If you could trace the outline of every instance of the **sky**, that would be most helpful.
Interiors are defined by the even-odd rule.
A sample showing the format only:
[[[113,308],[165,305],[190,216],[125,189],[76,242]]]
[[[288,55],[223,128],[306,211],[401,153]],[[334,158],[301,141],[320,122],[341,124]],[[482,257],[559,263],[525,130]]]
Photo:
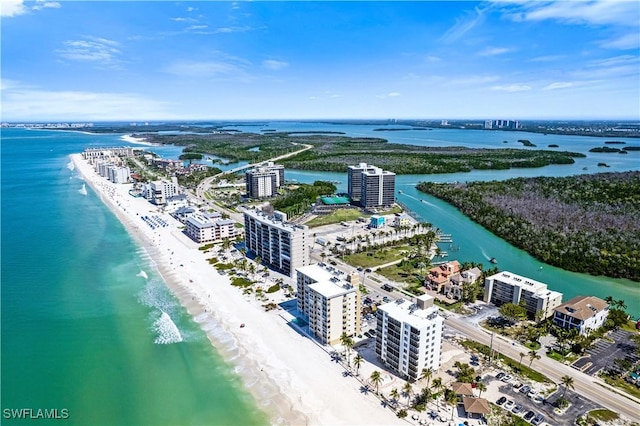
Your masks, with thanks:
[[[636,1],[520,1],[302,2],[48,1],[0,0],[1,50],[1,121],[95,121],[317,119],[640,119],[640,8]]]

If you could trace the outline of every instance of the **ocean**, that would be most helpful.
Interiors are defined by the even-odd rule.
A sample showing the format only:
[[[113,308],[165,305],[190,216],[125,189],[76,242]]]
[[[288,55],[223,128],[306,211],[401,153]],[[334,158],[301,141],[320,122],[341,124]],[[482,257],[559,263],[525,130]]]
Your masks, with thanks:
[[[223,360],[197,325],[169,292],[144,248],[133,241],[119,221],[77,174],[69,160],[69,154],[82,151],[87,146],[123,145],[116,134],[97,136],[67,132],[2,129],[2,239],[1,243],[2,315],[2,424],[22,424],[25,420],[11,419],[11,410],[32,409],[21,413],[36,417],[38,409],[68,416],[64,423],[83,425],[203,425],[249,425],[268,424],[269,420],[246,391],[232,367]],[[39,420],[45,423],[61,420]]]
[[[6,419],[5,410],[66,410],[68,424],[145,425],[203,424],[230,425],[268,424],[269,420],[243,388],[238,376],[164,285],[147,252],[128,235],[124,227],[77,174],[69,160],[69,154],[82,151],[85,147],[123,145],[119,135],[91,135],[73,132],[3,129],[1,151],[2,238],[1,242],[2,396],[3,424],[19,424],[23,421]],[[605,171],[640,170],[640,151],[626,155],[590,154],[574,164],[541,168],[420,176],[398,176],[399,201],[408,206],[414,215],[452,235],[457,251],[449,253],[453,259],[488,262],[489,257],[497,257],[498,267],[548,283],[550,288],[565,293],[565,299],[584,293],[624,299],[632,316],[640,316],[640,285],[635,282],[568,272],[543,264],[470,221],[450,205],[418,192],[414,185],[423,180],[450,181],[501,179],[518,176],[560,176],[601,171],[596,164],[604,160],[612,166]],[[506,138],[512,146],[516,135],[499,132],[453,130],[377,132],[366,126],[282,122],[267,124],[276,130],[320,130],[343,131],[349,135],[385,137],[393,143],[438,144],[493,147],[502,147]],[[601,138],[531,135],[526,136],[541,148],[550,143],[560,144],[560,149],[583,152],[604,142]],[[308,183],[318,179],[341,181],[339,188],[346,189],[346,174],[286,170],[286,178]],[[151,148],[165,158],[177,158],[182,148],[167,146]],[[630,145],[640,145],[640,140],[624,139]],[[237,127],[245,132],[256,129]]]

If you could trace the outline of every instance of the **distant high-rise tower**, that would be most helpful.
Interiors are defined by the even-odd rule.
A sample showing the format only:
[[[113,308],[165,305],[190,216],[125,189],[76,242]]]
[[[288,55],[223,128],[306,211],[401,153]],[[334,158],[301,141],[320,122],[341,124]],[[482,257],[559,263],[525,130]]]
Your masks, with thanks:
[[[387,206],[393,205],[395,201],[395,173],[383,170],[377,167],[361,162],[358,166],[348,166],[348,193],[354,203],[356,203],[366,208],[370,207]]]

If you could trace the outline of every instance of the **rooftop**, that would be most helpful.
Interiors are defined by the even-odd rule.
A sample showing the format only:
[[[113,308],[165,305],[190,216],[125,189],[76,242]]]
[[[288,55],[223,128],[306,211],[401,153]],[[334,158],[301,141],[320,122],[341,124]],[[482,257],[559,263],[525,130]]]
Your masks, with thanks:
[[[594,296],[578,296],[560,305],[553,310],[580,320],[585,320],[608,308],[608,304],[603,300]]]
[[[386,313],[390,316],[398,321],[406,323],[418,328],[422,328],[430,325],[434,322],[443,322],[443,318],[438,315],[438,308],[435,306],[430,306],[425,309],[420,309],[417,304],[414,304],[409,301],[403,299],[399,299],[395,301],[378,306],[378,309]]]

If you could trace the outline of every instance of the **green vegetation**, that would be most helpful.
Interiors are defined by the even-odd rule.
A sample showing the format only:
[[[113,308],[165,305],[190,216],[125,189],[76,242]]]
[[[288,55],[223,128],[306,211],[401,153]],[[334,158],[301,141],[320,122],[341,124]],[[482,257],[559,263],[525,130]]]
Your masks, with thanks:
[[[185,146],[184,152],[215,155],[233,161],[259,162],[278,156],[300,150],[303,144],[310,144],[314,148],[278,162],[292,169],[345,172],[347,164],[370,163],[399,174],[424,174],[465,172],[477,169],[506,169],[520,167],[541,167],[551,164],[573,164],[573,157],[583,157],[583,154],[540,150],[504,149],[475,149],[463,147],[429,147],[388,143],[384,138],[354,138],[332,134],[300,133],[295,136],[291,133],[270,132],[266,134],[242,133],[161,135],[157,134],[142,134],[149,142]]]
[[[536,147],[536,145],[532,143],[528,140],[524,139],[519,139],[518,142],[522,143],[524,146],[529,147]]]
[[[614,412],[607,409],[596,409],[588,412],[588,416],[598,421],[607,422],[616,420],[619,418],[619,414]]]
[[[525,250],[539,260],[568,270],[613,277],[621,277],[640,281],[640,172],[606,173],[558,178],[541,177],[537,178],[520,178],[497,182],[474,182],[463,184],[440,184],[424,182],[418,185],[418,189],[451,203],[472,219],[515,246]]]
[[[600,153],[616,153],[620,151],[620,149],[608,147],[604,146],[606,147],[598,147],[590,149],[589,152]]]
[[[203,157],[203,155],[199,153],[183,153],[185,154],[181,154],[178,158],[181,160],[201,160]]]
[[[336,186],[329,182],[317,181],[311,185],[305,184],[301,184],[295,189],[288,192],[284,195],[277,198],[271,203],[274,208],[287,214],[288,217],[297,216],[308,210],[312,203],[314,203],[319,196],[333,194],[336,190]]]
[[[275,284],[271,286],[266,290],[266,293],[272,293],[276,292],[281,289],[280,288],[279,284]]]
[[[243,288],[247,288],[252,286],[253,282],[252,281],[242,277],[232,277],[231,282],[232,280],[232,285],[235,286]]]
[[[378,248],[361,252],[351,254],[343,256],[343,260],[350,265],[366,268],[383,264],[402,259],[409,249],[408,245],[403,246]]]
[[[354,209],[343,208],[332,211],[330,214],[318,216],[307,222],[304,224],[311,228],[331,224],[338,223],[355,220],[363,216],[359,209]]]
[[[188,188],[196,188],[199,183],[206,178],[221,173],[220,169],[213,167],[207,167],[207,170],[193,170],[190,174],[186,175],[178,175],[177,178],[179,184]]]

